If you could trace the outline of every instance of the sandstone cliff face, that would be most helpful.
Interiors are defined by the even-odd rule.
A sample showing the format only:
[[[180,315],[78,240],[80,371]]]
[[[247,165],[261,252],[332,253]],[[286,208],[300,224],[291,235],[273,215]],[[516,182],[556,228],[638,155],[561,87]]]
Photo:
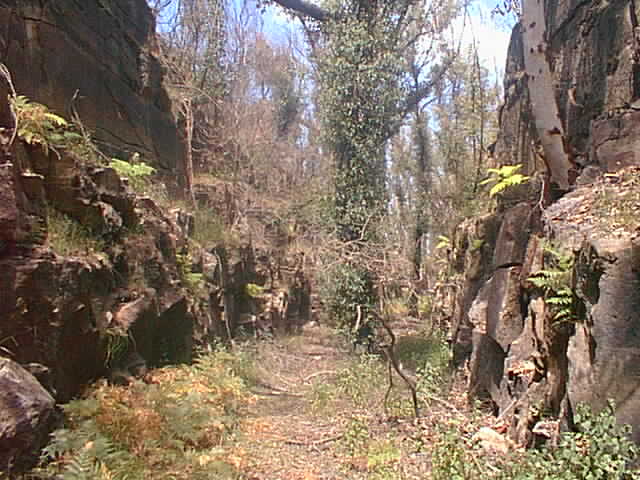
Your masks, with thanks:
[[[545,0],[547,49],[561,122],[567,135],[566,148],[580,175],[569,192],[549,192],[543,175],[544,161],[536,146],[537,136],[529,95],[523,53],[525,48],[520,27],[513,29],[505,80],[505,103],[501,111],[501,129],[494,156],[498,165],[523,163],[525,172],[533,177],[528,187],[514,189],[504,195],[495,213],[458,230],[456,248],[457,265],[463,279],[452,322],[455,350],[470,358],[470,390],[473,395],[491,398],[502,415],[511,418],[511,434],[525,444],[534,441],[532,431],[542,407],[570,421],[571,407],[585,401],[600,409],[610,397],[618,403],[618,420],[632,424],[634,438],[640,442],[640,378],[637,374],[640,348],[640,286],[637,231],[638,192],[639,135],[640,57],[637,17],[639,13],[634,2],[569,2]],[[570,285],[574,293],[571,321],[558,321],[552,308],[544,303],[544,293],[528,279],[550,264],[544,247],[549,245],[575,256]],[[496,229],[497,235],[486,234]]]
[[[0,59],[12,73],[17,91],[67,117],[73,104],[87,128],[94,133],[105,151],[121,154],[125,159],[132,153],[137,152],[160,168],[174,172],[181,165],[184,150],[171,109],[171,104],[162,84],[162,70],[156,55],[155,22],[145,0],[109,0],[95,1],[73,0],[56,0],[44,2],[37,0],[8,0],[0,4]]]
[[[0,247],[0,353],[24,364],[36,362],[48,368],[52,374],[51,385],[57,400],[63,402],[78,394],[84,386],[103,375],[131,350],[140,354],[150,366],[190,361],[195,346],[206,346],[213,340],[234,335],[245,317],[251,315],[262,320],[244,326],[248,328],[288,328],[308,317],[308,286],[299,267],[287,278],[258,298],[251,298],[247,293],[248,283],[266,285],[268,275],[256,260],[253,247],[249,243],[232,249],[219,245],[207,250],[192,244],[187,216],[179,210],[159,206],[153,199],[135,194],[112,168],[87,163],[69,151],[51,151],[47,156],[39,149],[17,142],[1,166]],[[58,252],[50,237],[54,212],[63,213],[83,226],[91,237],[100,241],[101,248],[78,248],[70,254]],[[281,304],[268,306],[272,296],[285,299]],[[78,240],[72,235],[64,240],[72,244]],[[197,275],[195,285],[189,275]]]

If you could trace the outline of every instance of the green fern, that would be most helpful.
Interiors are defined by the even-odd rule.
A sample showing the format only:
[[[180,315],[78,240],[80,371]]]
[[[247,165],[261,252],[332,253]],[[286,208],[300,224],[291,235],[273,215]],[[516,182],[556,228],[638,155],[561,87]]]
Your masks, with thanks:
[[[534,285],[543,291],[545,303],[551,307],[553,312],[553,319],[557,321],[576,321],[575,306],[575,294],[571,287],[574,262],[574,256],[555,249],[548,245],[543,248],[548,255],[551,268],[541,269],[527,279]]]
[[[39,103],[32,102],[26,97],[21,95],[12,98],[11,103],[17,119],[17,133],[19,138],[31,145],[39,145],[47,155],[49,148],[59,143],[55,140],[60,140],[64,138],[64,128],[68,127],[68,122],[63,118],[49,111],[47,107]]]
[[[491,176],[480,183],[482,185],[493,183],[495,183],[489,192],[490,197],[493,197],[511,186],[519,185],[529,180],[530,177],[517,172],[523,165],[506,165],[499,168],[489,168],[488,172]]]
[[[134,154],[132,161],[128,162],[117,158],[112,158],[109,163],[109,167],[113,168],[120,176],[127,177],[131,186],[136,192],[141,194],[144,193],[149,186],[150,182],[150,176],[156,172],[156,169],[142,161],[137,161],[139,154]]]
[[[205,279],[203,273],[197,273],[192,271],[192,265],[193,261],[190,253],[187,251],[184,253],[176,255],[176,262],[182,286],[195,296],[202,293],[205,286]]]

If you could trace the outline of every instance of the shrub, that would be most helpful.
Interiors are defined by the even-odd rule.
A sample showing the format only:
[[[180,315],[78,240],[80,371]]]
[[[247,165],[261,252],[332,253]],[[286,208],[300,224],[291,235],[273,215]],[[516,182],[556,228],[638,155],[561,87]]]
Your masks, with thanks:
[[[479,479],[490,478],[508,480],[623,480],[640,479],[640,473],[631,466],[638,458],[638,447],[629,439],[630,427],[617,425],[614,415],[614,406],[611,401],[600,413],[594,414],[588,406],[582,404],[577,406],[575,417],[576,431],[563,433],[558,446],[523,452],[515,452],[503,459],[478,458],[483,453],[475,447],[469,446],[454,429],[445,429],[433,448],[432,479]]]
[[[120,176],[127,177],[130,185],[135,192],[142,194],[146,193],[150,183],[149,177],[156,172],[156,169],[141,161],[134,162],[136,161],[129,162],[113,157],[109,163],[109,167],[113,168]]]
[[[331,269],[325,279],[321,294],[332,322],[340,326],[353,327],[357,317],[357,307],[361,306],[364,314],[376,305],[376,299],[374,283],[372,273],[363,268],[347,264],[342,264]]]
[[[196,273],[192,271],[192,258],[190,253],[186,252],[185,253],[176,255],[176,262],[182,286],[195,295],[201,293],[205,285],[204,275],[201,273]]]
[[[539,270],[532,275],[528,279],[533,285],[543,291],[545,303],[550,306],[553,314],[553,319],[559,321],[577,321],[579,316],[577,306],[578,300],[572,288],[572,281],[575,259],[573,254],[559,251],[548,245],[544,247],[545,257],[545,261],[548,265],[547,268]]]
[[[97,162],[97,158],[102,155],[92,142],[90,134],[85,130],[77,117],[70,123],[62,117],[52,112],[44,105],[30,101],[26,96],[16,96],[10,100],[17,119],[17,134],[19,138],[29,145],[39,146],[47,155],[50,149],[65,149],[73,152],[83,159]]]
[[[491,176],[487,179],[479,183],[483,185],[490,183],[494,184],[489,193],[490,197],[494,197],[496,195],[501,193],[510,187],[522,184],[528,181],[530,177],[517,173],[523,165],[505,165],[499,168],[489,168],[488,171]]]
[[[64,407],[67,425],[53,433],[51,443],[44,449],[43,460],[50,463],[40,468],[38,473],[68,480],[75,479],[179,479],[238,478],[238,472],[224,447],[237,427],[241,412],[250,398],[244,379],[239,376],[235,358],[222,350],[200,357],[193,366],[167,367],[152,373],[156,383],[149,385],[138,382],[128,387],[99,386],[88,398],[73,401]]]
[[[65,133],[65,129],[68,125],[67,121],[63,118],[49,111],[47,107],[41,104],[29,101],[27,97],[23,96],[16,96],[11,101],[13,109],[16,115],[17,123],[17,131],[18,137],[28,144],[33,145],[39,145],[47,154],[50,147],[55,145],[64,140]]]

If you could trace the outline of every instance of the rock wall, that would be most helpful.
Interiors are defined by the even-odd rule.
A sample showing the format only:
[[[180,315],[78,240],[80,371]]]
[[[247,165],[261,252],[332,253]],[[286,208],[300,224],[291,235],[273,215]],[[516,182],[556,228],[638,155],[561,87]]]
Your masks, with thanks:
[[[192,232],[183,212],[158,205],[153,199],[135,194],[112,168],[88,164],[70,152],[60,151],[45,154],[39,149],[17,142],[8,160],[18,160],[0,165],[0,227],[0,353],[22,364],[37,363],[50,369],[57,400],[63,402],[78,394],[85,385],[103,375],[131,350],[140,354],[150,366],[190,361],[195,345],[206,346],[213,340],[235,335],[246,314],[264,317],[262,327],[288,330],[291,325],[300,325],[308,316],[308,285],[299,267],[292,276],[265,290],[258,300],[247,294],[247,284],[266,285],[269,279],[256,260],[253,247],[249,244],[233,247],[198,248],[188,237]],[[100,242],[95,249],[82,247],[69,254],[61,254],[49,236],[53,212],[66,215],[84,227],[84,234]],[[74,232],[66,232],[63,240],[73,246],[79,240]],[[283,296],[287,300],[276,306],[270,297]]]
[[[54,111],[68,118],[74,106],[84,124],[95,135],[104,151],[127,157],[134,152],[138,152],[157,167],[173,172],[182,164],[184,150],[171,108],[170,100],[162,84],[163,72],[156,55],[155,22],[146,0],[54,0],[43,2],[39,0],[7,0],[0,3],[0,59],[9,69],[12,74],[17,92],[50,107]]]
[[[451,263],[462,278],[452,322],[454,356],[458,363],[470,358],[470,394],[491,400],[502,417],[510,419],[510,434],[523,443],[533,444],[541,412],[553,412],[569,424],[573,405],[586,401],[598,409],[610,398],[616,401],[618,420],[632,425],[634,439],[640,442],[640,377],[638,373],[640,345],[640,273],[637,212],[640,207],[639,151],[640,131],[635,126],[640,116],[640,45],[637,19],[639,12],[634,1],[565,2],[558,0],[546,0],[546,52],[554,78],[555,96],[566,137],[566,148],[580,175],[569,192],[547,192],[543,155],[540,151],[530,101],[523,53],[525,48],[520,26],[513,30],[505,79],[505,101],[500,113],[500,134],[495,146],[494,161],[499,165],[520,163],[532,178],[528,185],[506,191],[494,213],[458,229]],[[576,258],[570,274],[573,297],[570,317],[559,322],[553,307],[543,300],[550,295],[530,282],[530,277],[553,262],[546,248],[550,246]]]

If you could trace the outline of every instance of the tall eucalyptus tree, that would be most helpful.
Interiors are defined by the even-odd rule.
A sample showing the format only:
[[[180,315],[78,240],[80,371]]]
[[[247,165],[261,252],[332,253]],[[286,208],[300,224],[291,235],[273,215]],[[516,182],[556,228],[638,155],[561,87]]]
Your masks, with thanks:
[[[430,95],[444,67],[437,62],[440,36],[454,15],[455,7],[447,1],[413,0],[327,0],[320,6],[301,0],[272,0],[316,23],[321,34],[321,47],[316,51],[324,143],[334,162],[335,176],[334,220],[339,240],[347,244],[346,251],[357,252],[376,241],[377,226],[385,211],[387,203],[385,171],[385,154],[388,141],[409,114]],[[354,317],[358,305],[369,306],[374,300],[372,267],[359,261],[343,266],[342,276],[349,279],[345,284],[338,278],[335,284],[345,286],[336,292],[342,319],[348,322]]]

